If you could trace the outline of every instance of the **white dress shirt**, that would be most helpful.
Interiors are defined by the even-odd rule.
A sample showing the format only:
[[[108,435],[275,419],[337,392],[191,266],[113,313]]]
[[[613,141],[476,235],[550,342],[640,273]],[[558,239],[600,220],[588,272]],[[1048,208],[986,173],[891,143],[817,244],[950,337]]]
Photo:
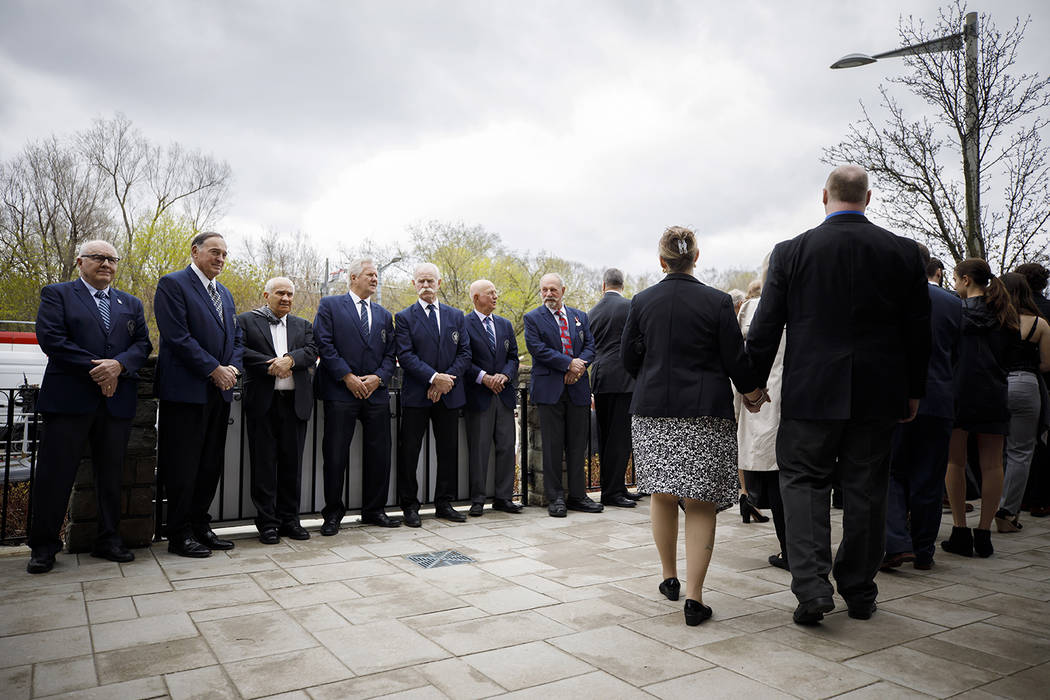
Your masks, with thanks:
[[[279,323],[275,324],[268,324],[269,326],[277,359],[280,358],[288,353],[287,327],[287,314],[279,319]],[[286,378],[275,378],[274,390],[294,390],[295,386],[293,377],[290,376]]]
[[[110,311],[111,317],[114,312],[112,308],[113,297],[110,291],[110,286],[108,285],[101,290],[94,287],[90,284],[81,276],[80,280],[87,289],[97,307],[101,307],[101,300],[94,295],[99,291],[103,291],[109,299],[111,304]]]
[[[371,332],[373,315],[371,307],[371,303],[369,299],[365,299],[363,300],[351,291],[347,291],[352,300],[356,311],[360,318],[361,309],[360,302],[364,300],[367,310],[368,308],[368,328]]]

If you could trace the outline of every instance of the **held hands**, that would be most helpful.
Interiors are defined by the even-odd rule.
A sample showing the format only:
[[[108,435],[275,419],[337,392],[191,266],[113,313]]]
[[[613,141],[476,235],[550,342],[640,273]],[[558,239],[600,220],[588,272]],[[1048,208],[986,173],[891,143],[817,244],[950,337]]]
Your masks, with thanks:
[[[123,368],[119,361],[112,359],[96,359],[91,362],[96,366],[89,371],[89,375],[98,385],[103,395],[108,398],[114,395]]]
[[[771,401],[766,388],[760,388],[742,395],[743,405],[750,413],[758,413],[762,404]]]
[[[908,416],[899,420],[899,422],[904,423],[910,422],[916,418],[920,402],[920,399],[914,398],[908,398]]]
[[[362,379],[351,373],[349,373],[343,377],[343,383],[354,396],[359,399],[366,399],[371,393],[366,386]]]
[[[493,394],[498,394],[502,392],[509,378],[505,375],[501,374],[486,374],[482,380],[482,384],[488,388]]]
[[[238,370],[232,366],[224,366],[220,365],[213,370],[209,375],[213,382],[220,390],[224,391],[232,389],[236,382],[238,374]]]
[[[444,395],[448,393],[453,388],[456,377],[457,376],[443,373],[437,373],[433,379],[427,394],[428,399],[435,403]]]
[[[292,368],[295,362],[291,356],[286,355],[279,358],[273,358],[267,361],[269,366],[267,371],[269,375],[282,379],[290,377],[292,373]]]

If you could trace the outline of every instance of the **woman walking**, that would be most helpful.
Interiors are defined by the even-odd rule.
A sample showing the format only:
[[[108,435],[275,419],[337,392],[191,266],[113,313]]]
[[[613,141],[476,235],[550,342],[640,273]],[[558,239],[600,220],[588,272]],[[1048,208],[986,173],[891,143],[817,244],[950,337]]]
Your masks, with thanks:
[[[737,447],[730,377],[744,396],[745,407],[755,411],[765,396],[752,379],[730,296],[700,283],[692,274],[699,255],[694,232],[677,226],[665,230],[658,247],[661,267],[668,275],[659,283],[634,296],[621,347],[625,369],[637,378],[631,406],[634,455],[639,489],[652,494],[650,510],[654,540],[659,553],[664,579],[658,588],[669,600],[678,600],[681,587],[677,574],[678,499],[684,506],[687,571],[684,613],[687,625],[698,625],[713,614],[702,602],[702,587],[713,550],[716,513],[737,503]]]

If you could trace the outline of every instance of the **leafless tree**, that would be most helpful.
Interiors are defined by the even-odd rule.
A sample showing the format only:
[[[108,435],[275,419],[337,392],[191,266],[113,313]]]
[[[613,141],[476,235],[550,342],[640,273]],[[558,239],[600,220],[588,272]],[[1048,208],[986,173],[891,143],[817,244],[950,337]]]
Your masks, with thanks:
[[[1016,19],[1011,27],[1001,32],[987,15],[979,16],[979,50],[975,73],[967,80],[967,63],[963,50],[914,55],[905,58],[906,75],[888,80],[891,86],[902,86],[930,106],[929,112],[913,119],[888,86],[880,86],[882,114],[875,114],[862,104],[863,118],[850,126],[844,141],[824,151],[824,161],[830,164],[853,162],[868,168],[879,194],[874,208],[894,229],[926,241],[934,251],[945,252],[957,261],[970,256],[986,258],[995,267],[1006,271],[1021,262],[1046,259],[1048,246],[1047,226],[1050,215],[1050,172],[1041,135],[1049,120],[1050,78],[1016,72],[1015,62],[1030,19]],[[959,32],[967,8],[960,0],[942,11],[932,25],[910,16],[899,21],[899,37],[904,47]],[[979,180],[967,202],[966,176],[959,168],[969,129],[977,130],[975,161]],[[968,124],[967,105],[968,84],[974,85],[972,118]]]

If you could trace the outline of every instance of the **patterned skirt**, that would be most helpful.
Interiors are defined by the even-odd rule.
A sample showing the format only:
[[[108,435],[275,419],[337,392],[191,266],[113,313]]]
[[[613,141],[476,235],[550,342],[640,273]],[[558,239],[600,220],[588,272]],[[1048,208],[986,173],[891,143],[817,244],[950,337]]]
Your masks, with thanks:
[[[656,417],[633,415],[632,420],[632,434],[634,461],[638,490],[648,493],[665,493],[714,503],[718,512],[738,503],[737,440],[735,421],[731,419],[707,416],[686,418],[676,417]]]

